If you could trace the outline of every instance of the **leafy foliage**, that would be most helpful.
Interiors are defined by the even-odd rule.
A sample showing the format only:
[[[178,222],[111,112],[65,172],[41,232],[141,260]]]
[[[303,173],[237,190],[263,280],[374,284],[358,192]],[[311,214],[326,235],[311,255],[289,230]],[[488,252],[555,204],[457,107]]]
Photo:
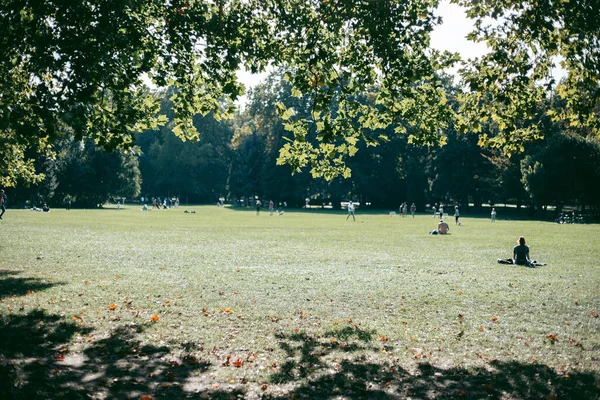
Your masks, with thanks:
[[[481,133],[482,124],[488,123],[494,126],[493,134],[482,134],[480,141],[482,145],[502,148],[510,153],[523,151],[525,142],[540,138],[543,134],[538,124],[544,115],[552,116],[556,121],[565,121],[569,128],[584,136],[600,136],[600,22],[597,17],[600,13],[600,4],[596,1],[558,1],[546,0],[538,1],[452,0],[467,8],[467,15],[476,20],[476,30],[469,35],[470,40],[486,43],[491,51],[484,56],[466,63],[461,73],[467,88],[461,99],[461,111],[459,119],[463,130],[471,129]],[[545,99],[554,89],[565,102],[565,107],[559,110],[544,108]],[[568,76],[556,86],[552,74],[558,61]]]
[[[408,133],[411,144],[443,144],[446,130],[455,119],[461,131],[481,132],[479,145],[498,147],[510,153],[523,150],[525,142],[542,136],[535,119],[547,111],[539,109],[542,99],[553,87],[550,72],[557,56],[569,75],[556,89],[567,106],[554,116],[585,135],[598,135],[599,64],[597,1],[575,1],[509,2],[457,0],[478,23],[469,39],[484,42],[492,49],[485,57],[468,62],[461,72],[467,89],[459,98],[462,107],[458,115],[450,106],[437,73],[458,61],[457,55],[435,51],[430,46],[430,33],[441,20],[433,15],[439,0],[311,1],[249,0],[183,1],[140,0],[85,2],[6,0],[0,6],[0,80],[2,84],[0,111],[2,185],[13,185],[18,177],[35,182],[44,178],[35,169],[30,152],[53,156],[53,145],[64,135],[90,139],[106,149],[132,147],[136,132],[165,123],[156,100],[144,87],[145,77],[160,87],[173,86],[173,133],[185,140],[199,139],[193,116],[213,112],[216,119],[232,116],[232,102],[244,93],[235,71],[244,67],[256,73],[270,66],[287,66],[293,96],[308,96],[307,108],[299,110],[279,102],[276,109],[293,137],[282,146],[279,160],[297,170],[310,165],[314,177],[350,176],[345,160],[356,153],[360,140],[372,146],[381,139],[376,131],[392,125],[396,133]],[[482,132],[482,124],[490,123],[493,130]],[[486,17],[496,23],[487,26]],[[365,92],[370,100],[360,99]]]

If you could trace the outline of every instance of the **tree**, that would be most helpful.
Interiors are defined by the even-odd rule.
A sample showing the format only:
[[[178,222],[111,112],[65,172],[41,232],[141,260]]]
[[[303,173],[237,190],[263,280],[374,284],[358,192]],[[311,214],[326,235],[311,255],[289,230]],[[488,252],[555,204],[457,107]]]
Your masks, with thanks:
[[[173,119],[173,103],[169,100],[178,89],[171,87],[156,94],[159,98],[161,106],[161,112],[170,118],[168,124],[157,130],[145,131],[137,136],[137,142],[141,150],[140,168],[144,177],[142,193],[149,196],[178,196],[193,202],[214,202],[221,194],[225,194],[229,163],[231,158],[229,143],[233,134],[232,124],[217,121],[212,113],[205,116],[197,115],[193,118],[194,127],[199,133],[202,140],[193,142],[183,142],[172,133],[175,126]]]
[[[467,90],[462,94],[459,118],[463,129],[481,132],[483,123],[493,124],[495,129],[491,132],[481,134],[480,145],[502,148],[510,153],[521,152],[528,141],[541,138],[545,134],[538,123],[547,115],[558,121],[566,122],[566,126],[585,137],[600,136],[600,19],[600,2],[584,0],[563,1],[545,0],[537,1],[451,0],[457,4],[466,7],[468,16],[475,19],[475,30],[468,36],[470,40],[486,43],[491,51],[482,57],[466,63],[461,73]],[[556,91],[566,106],[559,111],[547,105],[546,99]],[[556,86],[552,74],[558,60],[568,76]]]
[[[256,73],[269,65],[288,67],[294,95],[310,97],[308,118],[281,103],[277,110],[294,139],[283,146],[279,159],[297,170],[309,166],[313,175],[331,179],[340,174],[350,176],[344,160],[357,152],[357,142],[378,143],[380,130],[391,125],[396,133],[409,133],[409,142],[417,144],[445,143],[445,130],[455,120],[463,131],[478,131],[482,123],[494,123],[496,129],[480,136],[479,145],[500,147],[510,152],[523,149],[524,141],[542,136],[536,125],[540,102],[552,87],[549,74],[554,56],[561,56],[570,75],[557,89],[567,101],[565,112],[552,117],[564,119],[587,135],[598,135],[599,57],[598,1],[536,1],[452,0],[467,7],[469,15],[477,19],[477,30],[469,38],[489,44],[491,53],[464,66],[462,73],[466,89],[460,98],[462,108],[458,115],[448,103],[442,82],[435,73],[456,63],[458,56],[433,50],[430,46],[430,33],[441,20],[434,15],[439,0],[287,0],[140,0],[77,2],[58,0],[6,0],[0,3],[0,153],[1,184],[12,185],[18,176],[33,181],[43,179],[36,171],[30,152],[53,155],[53,146],[63,135],[93,140],[107,150],[133,146],[136,133],[167,121],[157,115],[159,104],[144,86],[144,76],[160,87],[173,86],[173,132],[184,140],[199,138],[192,117],[212,111],[217,119],[231,115],[232,104],[221,99],[235,100],[244,91],[235,74],[242,66]],[[357,95],[364,90],[374,91],[376,102],[364,104]],[[484,27],[484,17],[497,21],[496,27]]]
[[[544,146],[538,145],[537,151],[533,151],[523,159],[521,163],[524,186],[536,205],[540,209],[548,205],[572,205],[591,206],[597,215],[600,204],[600,189],[597,184],[600,180],[600,144],[597,140],[586,139],[573,135],[558,133],[549,138]]]
[[[122,197],[136,197],[140,194],[141,177],[137,158],[134,154],[116,151],[108,152],[98,146],[92,140],[82,141],[73,140],[66,143],[59,153],[57,178],[59,182],[56,191],[58,202],[62,203],[62,199],[69,194],[79,207],[101,207],[107,200]]]
[[[398,95],[413,100],[419,89],[406,87],[430,76],[433,70],[447,66],[450,59],[428,49],[429,34],[437,20],[433,14],[437,0],[347,2],[343,1],[218,0],[213,2],[186,0],[141,0],[86,2],[7,0],[0,5],[0,78],[3,83],[0,99],[0,130],[3,134],[2,184],[12,184],[17,175],[40,180],[26,154],[28,149],[52,154],[52,146],[61,135],[72,134],[78,139],[90,138],[106,149],[133,146],[135,133],[164,121],[157,118],[157,104],[143,87],[144,75],[160,86],[174,85],[179,89],[173,96],[175,122],[173,132],[184,139],[196,139],[198,134],[191,121],[195,114],[213,111],[218,119],[233,109],[219,101],[223,95],[234,101],[244,90],[236,78],[236,71],[243,66],[253,71],[262,71],[267,64],[291,66],[291,80],[298,91],[312,94],[315,113],[326,111],[336,92],[347,114],[315,118],[321,138],[326,142],[347,136],[339,129],[351,128],[344,118],[365,117],[364,125],[378,124],[374,109],[356,107],[351,95],[366,86],[376,84],[386,89],[381,97],[383,117],[398,113]],[[404,105],[403,113],[412,113],[424,98],[419,96],[419,104]],[[336,146],[337,153],[353,152],[351,146]],[[358,129],[351,129],[348,134],[351,142],[359,136]],[[430,123],[437,126],[438,118],[432,118]]]

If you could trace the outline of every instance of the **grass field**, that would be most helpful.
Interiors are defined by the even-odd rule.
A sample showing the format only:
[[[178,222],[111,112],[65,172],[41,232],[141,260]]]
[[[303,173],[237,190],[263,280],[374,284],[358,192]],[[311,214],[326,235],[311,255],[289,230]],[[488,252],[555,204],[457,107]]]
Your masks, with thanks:
[[[183,206],[177,210],[142,212],[137,208],[35,212],[9,209],[0,225],[0,399],[9,398],[345,398],[600,399],[600,254],[598,225],[562,225],[533,221],[509,221],[462,217],[462,227],[450,222],[450,236],[427,235],[437,222],[429,215],[404,218],[358,211],[355,223],[342,212],[288,211],[282,216],[224,208]],[[510,257],[518,235],[526,236],[533,257],[548,266],[532,268],[496,264],[496,259]]]

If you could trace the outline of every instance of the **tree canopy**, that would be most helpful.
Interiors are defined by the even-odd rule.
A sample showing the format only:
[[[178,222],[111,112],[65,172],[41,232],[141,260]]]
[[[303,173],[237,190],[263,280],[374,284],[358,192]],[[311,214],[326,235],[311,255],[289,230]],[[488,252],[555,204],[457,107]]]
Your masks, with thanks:
[[[43,153],[52,156],[53,146],[62,137],[85,138],[108,150],[133,146],[136,132],[156,127],[167,120],[158,113],[159,103],[144,84],[146,78],[158,86],[175,86],[173,97],[174,133],[184,140],[199,138],[192,117],[213,112],[217,120],[231,115],[233,101],[245,91],[235,74],[241,67],[257,73],[269,66],[286,66],[294,96],[308,96],[307,110],[297,110],[278,103],[277,110],[294,137],[282,147],[279,160],[297,170],[310,165],[314,176],[350,175],[344,159],[355,154],[359,141],[372,145],[387,139],[380,130],[392,126],[392,134],[407,133],[412,144],[445,143],[447,129],[454,124],[462,131],[481,132],[479,145],[496,146],[510,152],[521,150],[524,142],[541,136],[535,120],[546,113],[541,100],[554,89],[566,100],[566,106],[553,118],[570,121],[568,127],[586,135],[598,135],[600,28],[598,2],[589,0],[560,1],[544,0],[538,2],[451,0],[465,7],[478,24],[469,39],[488,43],[490,54],[465,63],[461,73],[465,83],[458,112],[449,105],[438,72],[458,62],[458,55],[434,50],[430,45],[430,34],[441,21],[435,14],[439,0],[170,0],[106,0],[71,2],[60,0],[4,0],[0,5],[0,151],[1,185],[13,185],[16,179],[41,180],[34,166],[34,154]],[[554,87],[549,74],[557,56],[568,74],[565,81]],[[492,128],[484,132],[481,125],[489,123]],[[363,101],[362,94],[369,93],[369,101]]]

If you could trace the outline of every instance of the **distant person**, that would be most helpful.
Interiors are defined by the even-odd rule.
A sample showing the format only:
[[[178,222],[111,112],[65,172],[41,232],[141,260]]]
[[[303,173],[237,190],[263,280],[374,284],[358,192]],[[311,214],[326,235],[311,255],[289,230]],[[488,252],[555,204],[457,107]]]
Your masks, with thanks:
[[[270,214],[272,217],[274,210],[274,204],[273,200],[270,200],[269,203],[269,208]]]
[[[44,212],[49,212],[50,210],[50,208],[45,202],[42,208],[43,213]]]
[[[404,203],[402,204],[401,209],[402,217],[406,217],[407,215],[407,206],[406,202],[402,202]]]
[[[440,221],[436,229],[429,233],[435,235],[439,234],[443,235],[444,234],[448,234],[449,230],[450,229],[448,224],[445,221],[441,220]]]
[[[6,209],[5,205],[7,196],[6,195],[4,191],[5,190],[0,190],[0,209],[2,210],[0,214],[0,221],[6,210]]]
[[[179,206],[180,202],[178,197],[176,197],[175,200],[175,208],[179,208]]]
[[[496,220],[496,212],[495,208],[492,208],[491,213],[491,222],[495,222]]]
[[[262,203],[258,198],[256,201],[256,215],[259,215],[262,204]]]
[[[148,207],[145,203],[142,208],[142,211],[148,211]]]
[[[460,221],[459,220],[459,215],[460,217],[458,206],[455,206],[455,211],[454,215],[455,219],[455,224],[457,225],[461,225]]]
[[[415,203],[412,203],[410,209],[411,214],[413,218],[415,217],[416,207]]]
[[[435,219],[437,216],[437,202],[436,204],[432,206],[433,216]]]
[[[347,206],[348,214],[346,219],[347,221],[349,217],[352,216],[352,217],[355,222],[355,207],[352,201],[349,201],[348,205]]]
[[[444,209],[442,204],[440,204],[439,209],[439,218],[442,219],[443,217]]]
[[[120,200],[118,200],[117,203],[117,207],[118,211],[120,211],[121,205]]]
[[[66,210],[71,210],[71,199],[70,195],[67,195],[67,196],[65,200]]]

